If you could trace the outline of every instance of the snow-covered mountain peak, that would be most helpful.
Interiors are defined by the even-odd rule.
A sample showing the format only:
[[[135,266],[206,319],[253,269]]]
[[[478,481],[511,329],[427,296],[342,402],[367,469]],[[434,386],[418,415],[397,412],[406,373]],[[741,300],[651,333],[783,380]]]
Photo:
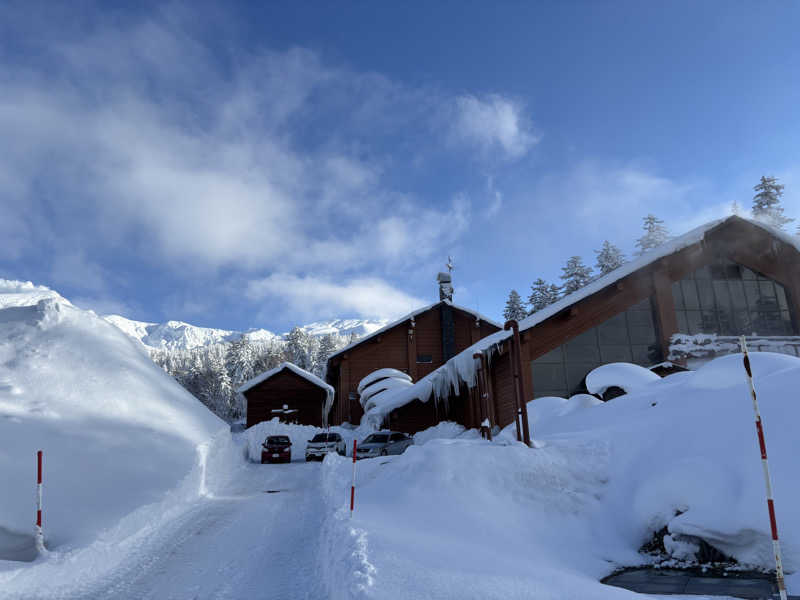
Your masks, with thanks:
[[[152,323],[133,320],[117,315],[107,315],[105,319],[150,349],[175,350],[187,350],[219,343],[235,341],[246,335],[249,340],[256,342],[282,341],[289,332],[280,335],[265,329],[251,329],[245,332],[196,326],[182,321],[170,320],[163,323]],[[336,319],[336,320],[316,322],[299,327],[303,332],[316,337],[330,334],[346,337],[354,334],[360,338],[386,325],[386,320]]]

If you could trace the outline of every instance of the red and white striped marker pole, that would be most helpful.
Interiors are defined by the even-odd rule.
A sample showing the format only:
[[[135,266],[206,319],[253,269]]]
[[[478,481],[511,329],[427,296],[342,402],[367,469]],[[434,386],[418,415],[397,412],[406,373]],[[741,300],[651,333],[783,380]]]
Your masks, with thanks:
[[[751,366],[747,349],[745,337],[741,335],[740,342],[749,387],[751,394],[755,416],[755,421],[760,449],[766,489],[767,501],[776,567],[776,576],[781,600],[787,600],[787,594],[782,563],[782,558],[777,528],[771,479],[769,470],[763,426],[753,381]]]
[[[35,542],[37,551],[41,553],[45,552],[42,525],[42,463],[43,453],[40,449],[37,453],[37,505]]]
[[[354,507],[354,495],[356,475],[356,458],[357,442],[354,438],[353,442],[352,463],[353,464],[352,479],[351,491],[350,500],[350,517],[352,518]]]

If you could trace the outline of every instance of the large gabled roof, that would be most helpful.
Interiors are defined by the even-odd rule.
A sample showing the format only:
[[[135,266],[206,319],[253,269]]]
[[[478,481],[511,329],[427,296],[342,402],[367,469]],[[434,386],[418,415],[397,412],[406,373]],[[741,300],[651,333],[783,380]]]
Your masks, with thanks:
[[[358,346],[407,321],[412,320],[417,316],[430,310],[442,304],[446,304],[455,309],[474,316],[477,321],[483,321],[502,330],[502,325],[475,311],[467,308],[456,305],[446,299],[441,301],[422,307],[414,311],[359,339],[330,355],[328,360],[347,352]]]
[[[276,375],[282,371],[287,369],[327,392],[334,393],[334,388],[315,375],[289,362],[283,362],[275,368],[260,374],[241,385],[237,390],[238,393],[243,393]]]
[[[532,328],[581,301],[613,285],[625,277],[662,259],[703,241],[707,234],[725,224],[740,221],[761,229],[800,252],[800,239],[764,223],[736,216],[712,221],[698,227],[661,245],[599,278],[577,291],[520,321],[519,325],[520,331]],[[370,413],[379,420],[395,409],[416,399],[426,402],[432,396],[445,397],[462,382],[473,388],[475,381],[473,354],[497,347],[513,334],[509,331],[501,330],[483,338],[450,359],[444,364],[409,387],[382,395],[380,402],[375,403]]]

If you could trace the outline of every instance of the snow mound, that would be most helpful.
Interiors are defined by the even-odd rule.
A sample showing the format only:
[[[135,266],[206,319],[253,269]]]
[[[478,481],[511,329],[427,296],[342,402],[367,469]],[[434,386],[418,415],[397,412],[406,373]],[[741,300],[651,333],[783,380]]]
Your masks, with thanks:
[[[396,369],[390,368],[383,368],[372,372],[361,380],[357,387],[358,394],[362,394],[365,389],[366,388],[374,383],[387,378],[394,378],[411,382],[413,381],[409,375]]]
[[[14,280],[0,279],[0,309],[14,307],[35,306],[39,301],[47,299],[53,299],[65,305],[71,305],[69,301],[53,290],[44,286],[35,285],[31,282],[25,282]]]
[[[184,483],[189,496],[209,491],[206,478],[214,446],[229,437],[226,425],[159,368],[125,334],[90,311],[79,310],[52,291],[30,284],[13,285],[3,282],[4,308],[0,309],[0,468],[3,492],[0,496],[0,548],[3,536],[30,535],[34,508],[35,452],[44,451],[45,544],[52,550],[63,551],[85,545],[140,507],[160,500]],[[17,295],[11,303],[8,295]]]
[[[635,364],[618,362],[603,365],[592,370],[586,377],[586,388],[592,394],[602,395],[609,387],[618,387],[629,393],[661,379],[661,377],[648,369]]]

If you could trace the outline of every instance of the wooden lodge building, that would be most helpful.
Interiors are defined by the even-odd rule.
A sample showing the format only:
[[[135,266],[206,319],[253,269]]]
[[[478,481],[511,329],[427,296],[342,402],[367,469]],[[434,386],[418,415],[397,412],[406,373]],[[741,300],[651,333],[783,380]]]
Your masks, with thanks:
[[[391,367],[406,371],[417,384],[402,392],[408,401],[385,416],[386,425],[412,433],[448,418],[469,427],[477,427],[488,418],[489,425],[502,427],[514,422],[518,407],[517,390],[524,403],[533,398],[555,395],[565,397],[585,391],[585,376],[598,365],[614,362],[629,362],[649,367],[670,358],[672,336],[706,334],[723,336],[754,335],[783,342],[800,333],[800,253],[790,236],[758,223],[734,216],[707,224],[673,240],[624,265],[519,323],[518,348],[510,331],[501,331],[490,321],[445,302],[430,306],[385,328],[330,357],[327,380],[337,388],[332,422],[358,422],[361,407],[354,395],[360,379],[378,368]],[[465,360],[484,365],[476,379],[459,379]],[[457,392],[449,382],[450,393],[433,399],[436,380],[451,382],[460,381]],[[519,365],[521,386],[514,383],[514,364]]]
[[[277,367],[261,374],[240,386],[237,392],[243,395],[246,401],[246,427],[277,417],[288,423],[297,423],[322,427],[327,426],[334,395],[334,389],[316,376],[291,363],[284,362]]]
[[[357,390],[359,382],[368,375],[381,368],[393,368],[408,374],[414,382],[428,375],[457,354],[490,334],[500,330],[500,325],[475,312],[452,304],[448,274],[440,274],[440,301],[420,309],[380,329],[337,352],[329,358],[326,379],[336,392],[331,422],[359,424],[363,412]],[[439,414],[437,420],[447,420],[447,415]],[[411,422],[415,421],[416,415],[410,413]],[[412,422],[405,429],[413,428]]]

